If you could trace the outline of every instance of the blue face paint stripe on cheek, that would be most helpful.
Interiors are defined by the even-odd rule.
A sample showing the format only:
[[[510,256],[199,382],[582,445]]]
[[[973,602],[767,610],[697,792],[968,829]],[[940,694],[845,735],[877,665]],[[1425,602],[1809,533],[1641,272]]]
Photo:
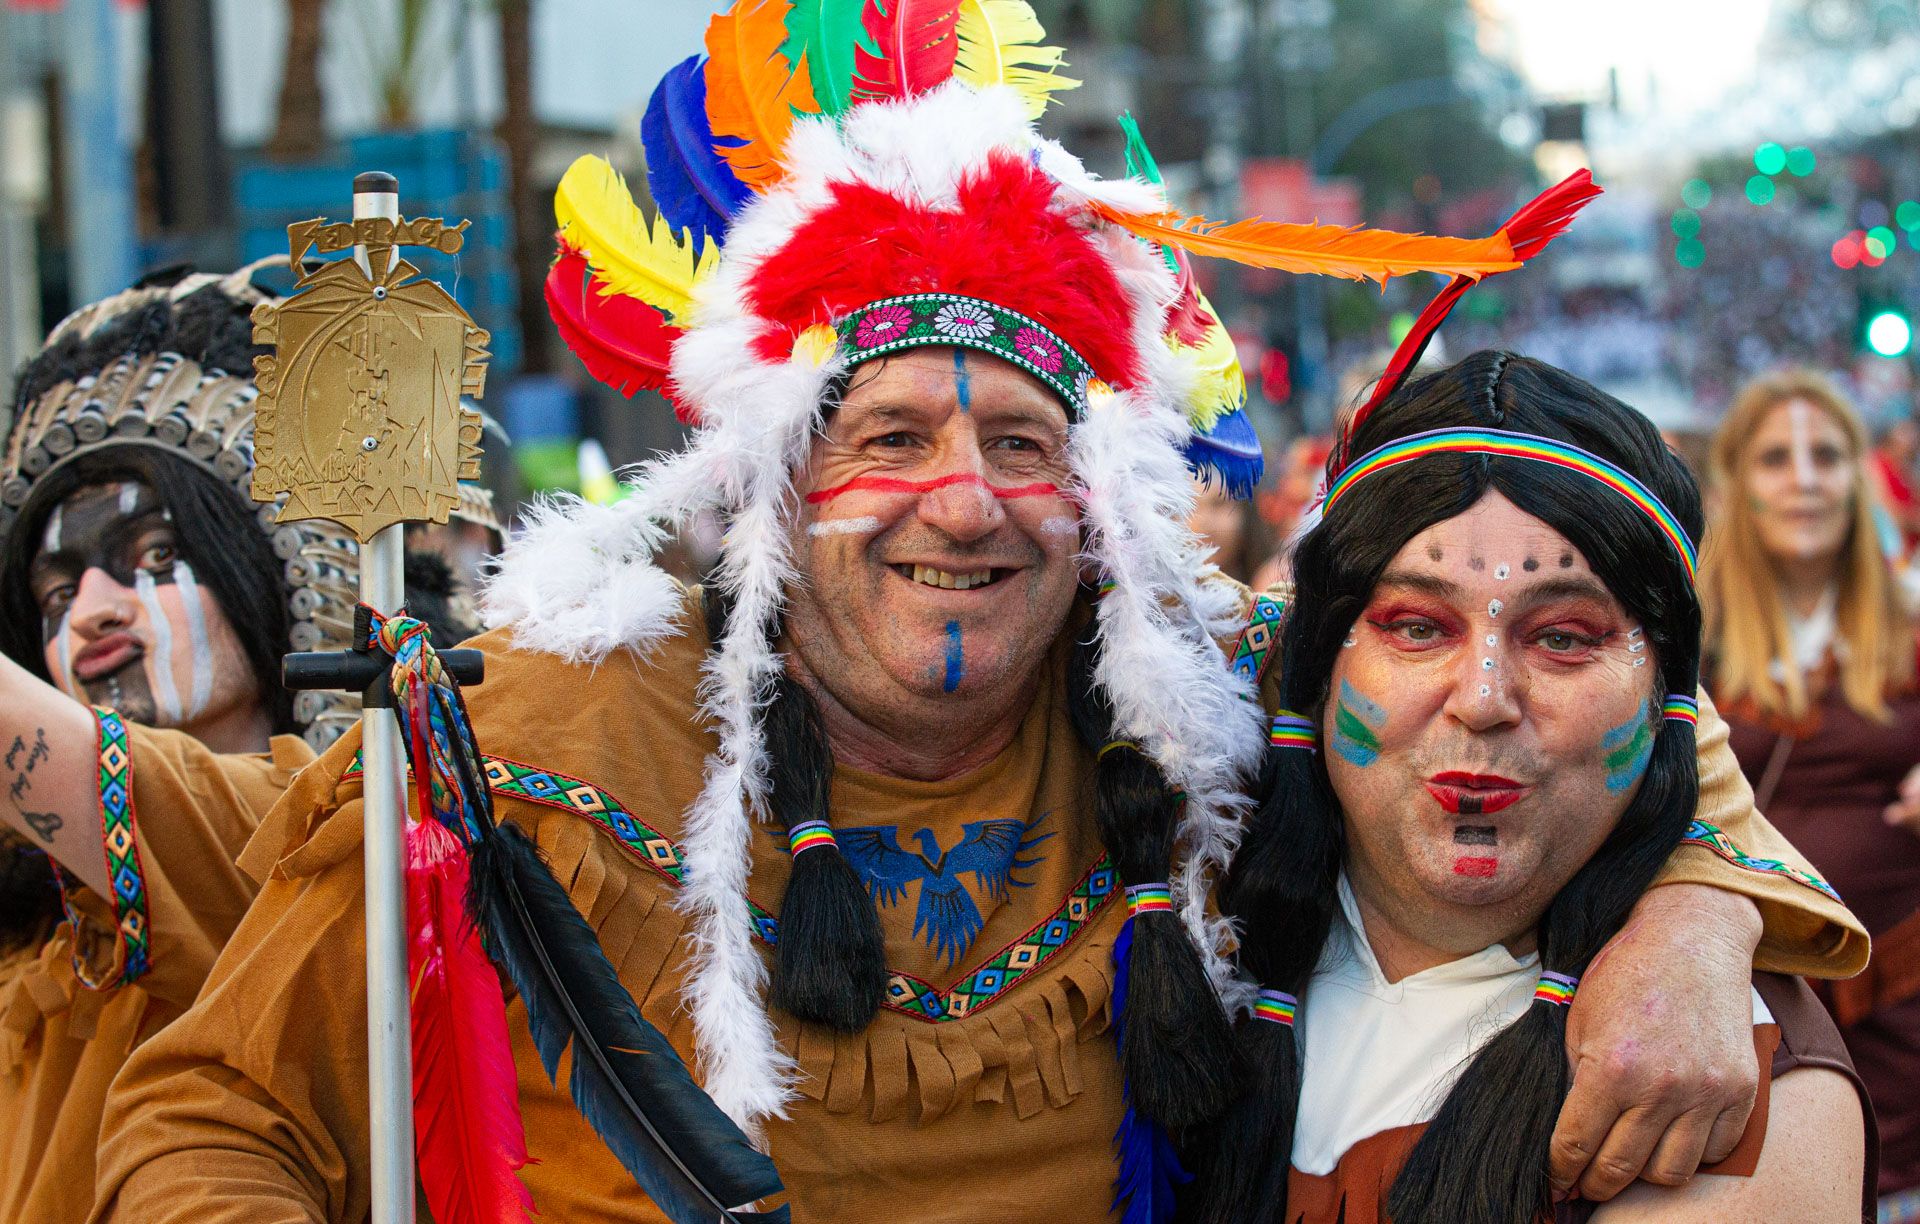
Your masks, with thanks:
[[[1361,694],[1347,681],[1343,680],[1334,720],[1333,747],[1343,759],[1356,766],[1366,767],[1378,759],[1380,748],[1378,729],[1387,720],[1384,708]]]
[[[1650,760],[1657,731],[1651,707],[1642,707],[1633,718],[1607,731],[1600,744],[1606,752],[1605,762],[1608,770],[1606,784],[1610,792],[1618,793],[1629,788],[1641,778]]]
[[[964,658],[961,627],[958,621],[949,621],[946,626],[947,644],[946,649],[943,688],[945,692],[950,693],[956,690],[964,676]]]
[[[954,347],[953,354],[957,399],[959,410],[964,413],[970,411],[971,403],[970,373],[967,368],[965,348]]]

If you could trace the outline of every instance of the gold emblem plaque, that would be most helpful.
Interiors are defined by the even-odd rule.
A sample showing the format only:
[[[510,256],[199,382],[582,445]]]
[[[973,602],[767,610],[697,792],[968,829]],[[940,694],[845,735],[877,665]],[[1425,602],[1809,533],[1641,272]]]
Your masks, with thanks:
[[[297,279],[294,295],[253,309],[254,341],[276,349],[255,359],[257,402],[252,497],[265,503],[286,497],[275,521],[324,518],[336,521],[366,544],[380,529],[405,521],[445,522],[458,501],[458,481],[479,478],[480,414],[462,408],[461,396],[479,397],[483,392],[489,333],[478,327],[450,295],[397,253],[402,245],[430,246],[448,254],[460,250],[467,221],[450,228],[438,219],[391,220],[375,218],[330,225],[318,219],[296,223],[287,230]],[[310,273],[301,269],[307,251],[341,252],[363,244],[370,273],[352,256],[328,261]]]

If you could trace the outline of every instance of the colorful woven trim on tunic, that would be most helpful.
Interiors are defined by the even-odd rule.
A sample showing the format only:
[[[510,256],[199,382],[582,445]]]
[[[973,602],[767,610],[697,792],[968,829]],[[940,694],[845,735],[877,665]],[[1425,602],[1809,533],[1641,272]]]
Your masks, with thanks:
[[[1254,1005],[1253,1014],[1256,1019],[1280,1024],[1290,1027],[1294,1025],[1297,1007],[1297,999],[1286,992],[1262,989],[1259,994]]]
[[[890,970],[882,1006],[924,1021],[937,1023],[960,1020],[1000,995],[1057,956],[1120,890],[1109,859],[1103,855],[1076,884],[1059,907],[944,990],[914,975]],[[482,759],[489,789],[497,794],[582,815],[604,828],[625,851],[676,885],[683,881],[684,852],[668,837],[639,820],[608,792],[586,781],[491,755]],[[778,942],[779,922],[771,911],[749,898],[748,903],[756,938],[770,946]],[[342,777],[360,774],[362,766],[358,755]]]
[[[1281,710],[1273,716],[1270,723],[1269,742],[1271,747],[1303,749],[1317,752],[1317,728],[1312,720],[1289,711]]]
[[[1693,696],[1679,694],[1668,694],[1664,700],[1662,713],[1664,719],[1682,721],[1698,726],[1698,702]]]
[[[1286,606],[1283,601],[1269,595],[1256,595],[1253,601],[1247,624],[1240,635],[1230,660],[1231,669],[1257,684],[1262,679],[1271,649],[1278,637]]]
[[[132,764],[127,731],[121,716],[108,708],[92,708],[98,731],[97,778],[102,835],[116,921],[117,937],[125,953],[119,974],[98,980],[90,975],[79,952],[80,922],[62,887],[62,902],[76,943],[72,965],[77,979],[87,988],[95,991],[130,984],[151,970],[149,901],[139,853],[132,785]]]
[[[1781,876],[1811,888],[1837,902],[1842,901],[1836,890],[1821,877],[1778,860],[1753,857],[1742,852],[1722,830],[1704,821],[1694,820],[1690,824],[1681,844],[1703,846],[1737,866],[1750,871]]]
[[[855,364],[908,348],[932,345],[967,347],[992,354],[1034,375],[1056,393],[1076,420],[1083,416],[1087,403],[1087,389],[1094,376],[1087,361],[1053,331],[1023,314],[980,299],[945,293],[921,293],[882,299],[850,313],[834,322],[843,353]]]
[[[1173,908],[1170,889],[1166,883],[1150,883],[1125,888],[1125,892],[1130,914],[1135,915],[1151,912],[1172,912]]]
[[[1534,1000],[1562,1006],[1570,1005],[1575,995],[1579,981],[1577,977],[1549,972],[1541,973],[1534,995]]]
[[[1678,552],[1690,582],[1695,578],[1697,555],[1693,542],[1663,502],[1635,477],[1605,459],[1577,447],[1535,435],[1495,429],[1441,429],[1403,437],[1378,448],[1350,464],[1330,486],[1323,503],[1323,514],[1330,514],[1341,497],[1364,477],[1404,463],[1442,453],[1478,454],[1543,462],[1586,475],[1614,490],[1648,516]]]

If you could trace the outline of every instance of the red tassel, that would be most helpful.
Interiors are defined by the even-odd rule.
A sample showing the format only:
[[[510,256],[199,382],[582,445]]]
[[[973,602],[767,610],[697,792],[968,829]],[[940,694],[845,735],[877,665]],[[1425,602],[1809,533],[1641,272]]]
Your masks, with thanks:
[[[1589,170],[1582,168],[1521,207],[1502,227],[1517,260],[1526,261],[1539,253],[1568,228],[1580,209],[1603,192],[1592,180]],[[1436,331],[1466,291],[1476,282],[1471,278],[1457,275],[1425,308],[1399,346],[1366,403],[1355,413],[1342,436],[1339,463],[1342,468],[1347,460],[1346,443],[1375,408],[1398,388],[1419,360]]]
[[[591,270],[583,255],[564,245],[544,284],[547,306],[563,340],[594,378],[629,397],[642,388],[667,392],[672,346],[682,332],[666,322],[658,310],[637,299],[620,294],[603,295],[590,282]],[[675,414],[684,424],[696,424],[693,414],[675,402]]]
[[[463,906],[469,878],[466,854],[454,836],[434,818],[415,821],[408,830],[406,863],[415,1145],[420,1181],[437,1224],[523,1224],[534,1210],[532,1196],[516,1175],[528,1159],[501,983]]]

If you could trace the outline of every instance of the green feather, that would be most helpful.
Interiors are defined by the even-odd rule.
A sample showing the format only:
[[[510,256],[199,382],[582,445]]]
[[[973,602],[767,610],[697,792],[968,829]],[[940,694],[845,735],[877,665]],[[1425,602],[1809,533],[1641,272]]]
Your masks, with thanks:
[[[1124,112],[1117,120],[1125,135],[1125,156],[1129,175],[1141,178],[1158,186],[1164,181],[1135,119],[1130,112]],[[1178,277],[1181,271],[1177,258],[1170,250],[1160,246],[1159,252],[1167,267]]]
[[[804,55],[816,101],[824,114],[837,116],[846,112],[853,103],[856,47],[878,56],[880,48],[867,37],[862,18],[867,0],[796,0],[784,19],[788,36],[781,49],[789,64],[799,64]]]

